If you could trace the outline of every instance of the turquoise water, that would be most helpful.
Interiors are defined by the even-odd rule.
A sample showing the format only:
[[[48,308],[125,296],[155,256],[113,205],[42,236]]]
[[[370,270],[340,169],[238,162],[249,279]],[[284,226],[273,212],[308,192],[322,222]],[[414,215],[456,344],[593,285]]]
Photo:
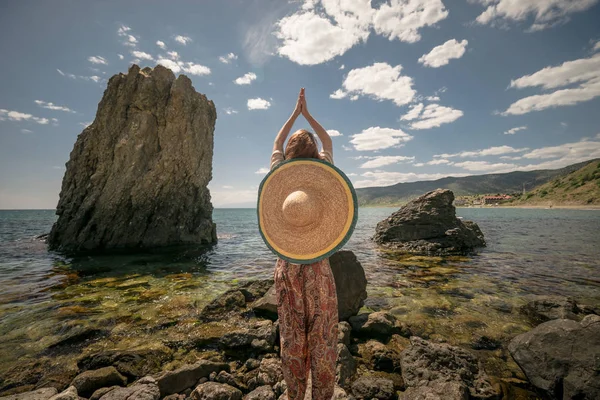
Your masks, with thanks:
[[[148,327],[182,323],[190,320],[215,296],[242,280],[271,278],[275,259],[263,243],[257,230],[255,209],[216,209],[214,213],[219,243],[209,248],[190,248],[131,255],[85,257],[72,260],[50,252],[35,236],[49,232],[55,216],[53,211],[0,211],[0,375],[20,358],[33,358],[46,348],[68,336],[74,327],[103,328],[111,331],[104,346],[132,345],[132,341],[161,341],[163,333]],[[427,337],[440,336],[445,340],[459,344],[467,344],[472,337],[483,334],[505,340],[510,336],[531,328],[516,309],[533,296],[553,294],[573,297],[587,304],[600,305],[600,211],[485,208],[457,210],[458,215],[479,223],[489,245],[470,258],[407,257],[380,250],[370,240],[377,222],[388,216],[396,208],[361,208],[355,232],[345,248],[354,251],[366,271],[369,297],[364,310],[388,310],[411,325],[414,333]]]

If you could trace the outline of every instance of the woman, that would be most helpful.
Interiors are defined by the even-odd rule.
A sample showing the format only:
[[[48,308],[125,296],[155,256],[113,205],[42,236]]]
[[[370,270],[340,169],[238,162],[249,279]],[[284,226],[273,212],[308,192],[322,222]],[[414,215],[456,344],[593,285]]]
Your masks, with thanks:
[[[333,396],[336,375],[338,307],[335,283],[328,258],[312,264],[294,264],[278,258],[274,274],[278,308],[282,365],[289,400],[304,400],[309,371],[311,373],[312,389],[312,398],[316,400],[329,400]],[[325,130],[308,112],[304,89],[302,88],[292,115],[281,129],[275,140],[271,160],[271,170],[284,159],[301,158],[311,158],[320,159],[333,164],[331,139]],[[313,134],[303,129],[296,131],[290,138],[284,152],[283,145],[296,119],[301,113],[319,136],[323,147],[320,153]]]

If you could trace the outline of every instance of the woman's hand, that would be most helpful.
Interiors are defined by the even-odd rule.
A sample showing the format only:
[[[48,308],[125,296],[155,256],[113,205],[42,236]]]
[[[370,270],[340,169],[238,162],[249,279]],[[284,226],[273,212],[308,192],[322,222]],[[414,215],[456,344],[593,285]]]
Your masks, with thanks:
[[[306,117],[310,115],[310,114],[308,111],[306,102],[305,91],[303,87],[301,90],[300,100],[301,98],[301,111],[303,116]]]
[[[301,88],[297,101],[293,114],[294,117],[298,117],[301,114],[303,114],[302,105],[302,100],[304,96],[304,88]]]

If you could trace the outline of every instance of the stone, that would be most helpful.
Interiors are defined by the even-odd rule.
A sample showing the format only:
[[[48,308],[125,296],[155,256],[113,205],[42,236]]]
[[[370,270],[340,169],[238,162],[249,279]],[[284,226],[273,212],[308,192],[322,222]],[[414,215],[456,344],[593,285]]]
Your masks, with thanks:
[[[336,382],[341,386],[347,386],[350,382],[356,372],[356,362],[354,358],[346,346],[346,345],[338,342],[337,349],[336,376]]]
[[[407,387],[430,386],[431,382],[455,382],[465,385],[468,389],[471,397],[478,399],[495,399],[498,395],[492,386],[486,373],[479,365],[477,358],[471,353],[461,348],[442,343],[434,343],[415,336],[410,338],[411,345],[401,352],[401,366],[402,376]]]
[[[264,385],[257,388],[243,397],[243,400],[275,400],[276,398],[275,394],[270,386]]]
[[[358,399],[372,399],[389,400],[395,398],[395,393],[393,381],[389,379],[366,376],[362,376],[352,384],[352,392]]]
[[[246,385],[240,381],[237,377],[225,371],[220,371],[217,375],[215,379],[215,381],[220,383],[224,383],[242,390],[246,391],[247,389]]]
[[[277,358],[263,358],[260,365],[258,369],[257,381],[258,385],[267,385],[272,386],[279,382],[283,380],[283,377],[281,360]]]
[[[376,340],[368,340],[362,347],[361,355],[366,363],[371,369],[375,370],[391,372],[399,372],[401,367],[400,364],[400,352],[399,352],[391,346],[389,347],[382,343]]]
[[[334,389],[334,393],[331,399],[332,400],[349,400],[351,399],[348,395],[344,389],[336,385]],[[353,396],[352,399],[354,399]]]
[[[600,316],[594,315],[588,315],[579,322],[568,319],[556,319],[541,324],[530,331],[517,336],[510,342],[508,348],[513,358],[534,386],[544,391],[553,398],[562,399],[600,399]]]
[[[229,385],[215,382],[206,382],[196,387],[195,389],[191,394],[190,398],[193,400],[242,400],[242,392],[239,390]]]
[[[224,334],[218,341],[222,348],[233,354],[239,354],[249,350],[255,350],[259,352],[265,352],[272,351],[276,341],[277,327],[271,320],[259,320],[249,324],[249,326],[235,331]]]
[[[457,382],[443,382],[433,381],[435,382],[430,382],[425,386],[410,387],[405,391],[400,393],[398,400],[469,400],[469,392],[467,388],[463,383]]]
[[[0,397],[0,400],[47,400],[52,397],[58,393],[58,389],[51,387],[47,388],[43,388],[32,391],[6,396]]]
[[[133,383],[131,386],[123,388],[122,387],[116,388],[108,392],[101,397],[100,400],[159,400],[160,396],[160,391],[155,379],[149,376],[147,376]]]
[[[445,189],[437,189],[423,195],[412,201],[377,224],[373,240],[380,245],[395,250],[409,253],[427,255],[459,255],[468,254],[478,247],[482,247],[486,245],[483,234],[476,223],[469,221],[464,221],[456,217],[456,211],[453,205],[454,195],[452,191]]]
[[[366,277],[362,266],[352,251],[343,250],[335,253],[329,258],[330,265],[334,276],[338,303],[338,317],[340,321],[346,320],[352,316],[357,314],[367,297],[366,287],[367,283]],[[277,319],[277,300],[275,287],[273,285],[263,297],[255,301],[251,306],[256,315],[274,320]]]
[[[227,291],[213,300],[213,301],[203,308],[199,316],[202,321],[212,321],[226,319],[233,312],[239,311],[245,308],[246,298],[242,292],[238,289],[233,289]]]
[[[394,315],[384,311],[379,311],[377,312],[360,314],[352,317],[349,320],[352,330],[357,336],[386,339],[395,334],[399,334],[403,336],[410,336],[410,332],[408,330],[402,323],[398,321]]]
[[[503,346],[499,340],[483,335],[481,335],[476,337],[474,341],[471,343],[471,347],[476,350],[495,350]]]
[[[248,371],[253,370],[259,367],[260,365],[260,361],[256,359],[252,358],[250,358],[245,361],[244,366]]]
[[[97,353],[82,357],[78,360],[77,365],[81,371],[100,368],[110,366],[114,366],[118,372],[125,376],[131,381],[141,378],[150,374],[160,372],[162,365],[171,360],[171,354],[169,349],[158,349],[150,349],[130,351],[108,351]]]
[[[344,321],[342,321],[338,323],[338,343],[341,343],[347,346],[351,345],[350,344],[351,332],[351,326],[348,322]]]
[[[239,287],[240,292],[245,296],[245,302],[252,302],[260,298],[265,295],[267,291],[271,288],[274,283],[274,279],[269,279],[263,280],[250,281],[243,284]]]
[[[78,394],[77,389],[73,386],[69,386],[66,390],[51,397],[49,400],[79,400],[80,398]]]
[[[110,366],[94,370],[89,370],[82,373],[75,377],[71,383],[77,390],[78,394],[84,397],[89,397],[99,388],[118,385],[119,386],[125,386],[127,383],[127,378],[121,375],[114,367]]]
[[[574,299],[554,296],[541,296],[520,307],[519,312],[529,318],[531,322],[535,325],[551,320],[558,319],[569,319],[577,321],[581,321],[584,316],[582,311]]]
[[[193,387],[201,378],[208,377],[211,373],[215,373],[222,370],[229,371],[229,365],[225,363],[219,363],[205,360],[201,360],[193,364],[185,365],[173,371],[166,371],[160,374],[156,379],[160,391],[160,395],[164,397],[167,395],[181,392],[188,388]]]
[[[90,396],[89,400],[98,400],[104,395],[112,390],[113,390],[120,387],[121,386],[112,386],[110,387],[105,387],[98,389]]]
[[[183,74],[176,78],[172,71],[160,65],[142,70],[134,63],[127,73],[112,76],[97,109],[96,119],[78,137],[67,163],[56,213],[58,218],[48,237],[49,249],[71,253],[101,251],[110,249],[143,248],[191,243],[196,244],[216,242],[216,227],[212,220],[212,206],[207,186],[212,178],[212,165],[216,111],[214,104],[203,95],[196,92],[190,79]]]

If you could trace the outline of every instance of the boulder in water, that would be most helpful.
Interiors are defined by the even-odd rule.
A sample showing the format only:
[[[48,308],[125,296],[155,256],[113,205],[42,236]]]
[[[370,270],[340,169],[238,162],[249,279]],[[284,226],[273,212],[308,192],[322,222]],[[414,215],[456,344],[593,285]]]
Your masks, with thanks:
[[[67,163],[57,210],[58,219],[48,236],[49,249],[73,253],[112,249],[146,248],[179,244],[196,244],[216,242],[216,228],[212,220],[212,204],[207,186],[212,177],[213,139],[216,113],[214,103],[195,91],[189,78],[182,74],[176,78],[172,71],[162,66],[141,69],[133,64],[127,74],[119,74],[112,77],[98,107],[96,118],[78,137]]]

